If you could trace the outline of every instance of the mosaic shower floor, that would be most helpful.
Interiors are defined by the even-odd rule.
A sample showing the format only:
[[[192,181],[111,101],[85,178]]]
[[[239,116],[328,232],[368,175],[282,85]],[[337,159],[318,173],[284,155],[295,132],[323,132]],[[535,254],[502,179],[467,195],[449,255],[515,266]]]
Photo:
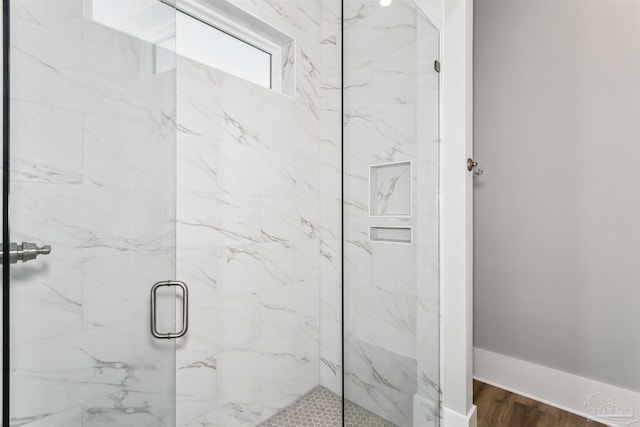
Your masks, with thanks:
[[[261,424],[262,427],[342,427],[342,398],[322,386],[316,388],[287,408],[275,415],[270,419]],[[345,406],[345,427],[396,427],[395,425],[381,418],[369,411],[347,400]]]

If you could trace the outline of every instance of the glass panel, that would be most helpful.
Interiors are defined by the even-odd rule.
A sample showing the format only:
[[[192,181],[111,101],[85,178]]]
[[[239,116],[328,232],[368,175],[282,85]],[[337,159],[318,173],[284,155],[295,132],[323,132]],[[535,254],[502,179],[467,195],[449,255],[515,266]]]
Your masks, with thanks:
[[[379,0],[344,0],[344,171],[344,388],[345,422],[356,424],[358,419],[368,419],[371,425],[424,426],[439,426],[439,267],[438,76],[433,63],[438,57],[438,32],[411,0],[384,2],[389,7],[382,7]]]
[[[191,332],[178,341],[177,366],[178,425],[221,426],[228,427],[253,426],[312,425],[304,421],[282,420],[293,410],[298,418],[318,417],[319,403],[334,417],[341,412],[340,398],[320,386],[321,353],[320,318],[321,268],[336,268],[339,259],[338,242],[325,249],[320,238],[338,239],[339,232],[330,237],[320,218],[320,165],[319,68],[320,54],[319,1],[273,1],[278,13],[264,2],[240,2],[255,18],[278,30],[284,30],[296,40],[296,55],[304,65],[296,66],[297,98],[286,96],[178,54],[178,179],[177,244],[178,276],[192,283]],[[340,335],[339,323],[325,333],[332,338]],[[306,413],[299,412],[297,402],[306,407]],[[178,47],[183,34],[178,26]]]
[[[10,286],[11,340],[11,380],[10,425],[55,427],[128,426],[175,426],[175,341],[153,339],[150,332],[150,290],[155,282],[175,279],[175,67],[159,73],[154,66],[155,45],[88,19],[81,0],[12,0],[11,5],[11,110],[10,230],[12,241],[52,245],[51,253],[26,262],[12,264]],[[175,331],[175,291],[159,294],[158,330]],[[171,13],[163,25],[175,27],[175,13]],[[126,3],[111,1],[108,7],[115,11]]]

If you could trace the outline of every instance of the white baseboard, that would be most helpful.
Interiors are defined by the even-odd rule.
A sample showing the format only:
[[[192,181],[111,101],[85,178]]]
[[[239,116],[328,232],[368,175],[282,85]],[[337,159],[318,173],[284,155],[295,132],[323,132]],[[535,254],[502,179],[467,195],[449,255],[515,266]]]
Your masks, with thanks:
[[[576,414],[586,418],[595,419],[600,422],[611,426],[630,425],[640,426],[640,393],[635,392],[593,380],[507,356],[478,348],[474,348],[474,378],[478,380],[533,399]],[[607,409],[596,418],[596,412],[592,410],[608,403],[616,405],[621,410],[632,414],[635,409],[635,416],[623,417],[610,417]],[[601,394],[596,396],[588,403],[587,399],[595,394]]]
[[[461,414],[445,407],[443,410],[443,427],[477,427],[477,416],[476,407],[474,404],[468,414]]]

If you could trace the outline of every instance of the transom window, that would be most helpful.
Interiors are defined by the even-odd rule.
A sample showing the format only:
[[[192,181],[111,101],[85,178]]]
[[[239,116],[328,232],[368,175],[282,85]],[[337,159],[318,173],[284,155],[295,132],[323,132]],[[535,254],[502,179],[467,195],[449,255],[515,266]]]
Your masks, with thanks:
[[[154,67],[157,72],[173,67],[173,53],[189,58],[264,87],[293,96],[295,92],[295,40],[240,8],[224,0],[138,0],[85,0],[85,17],[155,44]]]

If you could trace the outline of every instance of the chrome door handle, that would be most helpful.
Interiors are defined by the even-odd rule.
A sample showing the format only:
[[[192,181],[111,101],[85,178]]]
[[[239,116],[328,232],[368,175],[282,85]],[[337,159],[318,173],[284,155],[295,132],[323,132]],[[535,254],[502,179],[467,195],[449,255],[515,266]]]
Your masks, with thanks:
[[[467,161],[467,170],[474,173],[474,175],[478,176],[483,175],[484,171],[478,167],[478,162],[474,161],[472,158],[468,158]]]
[[[11,264],[15,264],[19,261],[25,262],[36,259],[40,255],[47,255],[51,253],[51,245],[44,245],[40,247],[33,243],[25,242],[20,243],[12,242],[9,245],[9,259]],[[3,262],[4,254],[2,250],[0,250],[0,263]]]
[[[155,284],[151,289],[151,332],[154,337],[160,339],[174,339],[179,338],[185,335],[188,329],[188,323],[189,297],[188,288],[185,283],[178,281],[163,281]],[[173,333],[162,333],[157,330],[156,305],[157,293],[158,288],[165,287],[177,287],[181,289],[183,294],[183,299],[182,328],[180,331]]]

